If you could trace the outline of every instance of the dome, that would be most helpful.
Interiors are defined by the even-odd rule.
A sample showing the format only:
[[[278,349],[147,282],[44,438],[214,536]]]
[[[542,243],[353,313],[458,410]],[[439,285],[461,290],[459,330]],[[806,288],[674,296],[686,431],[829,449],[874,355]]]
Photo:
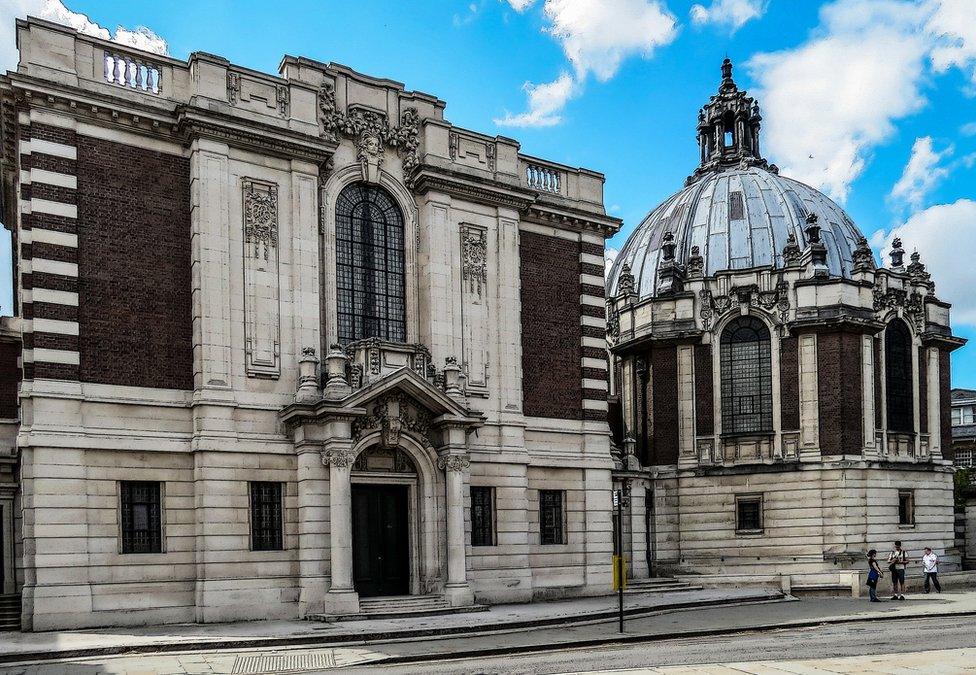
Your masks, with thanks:
[[[696,247],[707,276],[725,270],[785,266],[783,251],[788,244],[803,249],[813,242],[825,249],[824,272],[831,277],[851,277],[855,248],[864,243],[862,233],[838,205],[814,188],[781,175],[761,157],[759,146],[761,119],[758,104],[733,83],[731,62],[727,58],[722,66],[723,79],[717,94],[699,111],[697,128],[701,162],[683,189],[652,210],[629,237],[613,265],[607,280],[608,297],[617,295],[619,277],[625,265],[629,266],[638,300],[656,295],[659,265],[664,257],[662,246],[666,234],[673,234],[674,262],[686,266]]]
[[[826,266],[831,277],[851,277],[853,263],[853,253],[862,234],[844,211],[829,198],[813,188],[760,167],[759,166],[708,173],[674,195],[652,211],[631,234],[614,263],[608,278],[608,292],[611,297],[617,293],[617,279],[624,263],[628,264],[634,277],[634,289],[639,299],[654,296],[663,237],[668,231],[674,234],[675,261],[682,265],[687,264],[692,248],[697,246],[704,261],[704,271],[707,276],[726,269],[745,269],[763,266],[784,267],[783,251],[791,233],[801,248],[808,244],[804,229],[809,214],[815,214],[822,229],[820,236],[826,250]]]

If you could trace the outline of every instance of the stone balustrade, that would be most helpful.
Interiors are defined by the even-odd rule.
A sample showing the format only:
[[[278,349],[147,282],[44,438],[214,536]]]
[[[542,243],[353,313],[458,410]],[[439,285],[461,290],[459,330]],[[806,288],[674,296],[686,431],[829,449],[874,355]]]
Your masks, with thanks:
[[[161,94],[161,67],[145,59],[120,52],[114,52],[104,51],[104,78],[106,82],[152,94]]]

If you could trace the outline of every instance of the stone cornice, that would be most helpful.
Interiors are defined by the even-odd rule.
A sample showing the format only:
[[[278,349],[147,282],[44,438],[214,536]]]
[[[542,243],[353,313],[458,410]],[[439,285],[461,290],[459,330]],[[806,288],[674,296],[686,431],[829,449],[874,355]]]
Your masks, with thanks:
[[[527,208],[524,220],[541,224],[550,225],[564,229],[594,231],[606,238],[613,236],[622,227],[622,220],[617,218],[592,212],[547,204],[543,201],[537,201]]]
[[[338,144],[304,134],[253,122],[246,126],[239,124],[240,120],[182,105],[178,112],[178,130],[188,140],[197,137],[205,137],[221,141],[233,145],[288,159],[299,158],[318,164],[328,160]]]
[[[411,180],[412,189],[421,194],[431,191],[438,191],[488,205],[504,206],[523,211],[529,207],[536,198],[534,192],[498,183],[491,183],[478,180],[472,177],[439,171],[429,165],[423,164]]]

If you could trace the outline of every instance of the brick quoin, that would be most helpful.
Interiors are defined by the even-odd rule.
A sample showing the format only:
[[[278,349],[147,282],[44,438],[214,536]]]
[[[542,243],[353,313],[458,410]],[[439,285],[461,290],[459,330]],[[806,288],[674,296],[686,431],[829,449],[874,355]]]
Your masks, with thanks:
[[[860,454],[863,447],[863,422],[860,335],[853,333],[823,333],[818,335],[817,348],[819,416],[819,427],[821,454],[827,456],[847,454]]]
[[[20,345],[14,342],[0,342],[0,419],[15,419],[19,417],[18,404],[18,387],[21,377],[21,372],[18,366],[18,359],[21,353]]]
[[[109,384],[163,388],[192,389],[192,320],[191,316],[189,162],[187,158],[79,135],[78,139],[80,376],[83,381]]]
[[[578,242],[524,231],[520,233],[520,260],[523,391],[523,412],[528,416],[574,419],[583,419],[582,406],[581,330],[580,321],[581,309],[579,300],[580,248]],[[601,411],[600,418],[605,420],[605,412]]]

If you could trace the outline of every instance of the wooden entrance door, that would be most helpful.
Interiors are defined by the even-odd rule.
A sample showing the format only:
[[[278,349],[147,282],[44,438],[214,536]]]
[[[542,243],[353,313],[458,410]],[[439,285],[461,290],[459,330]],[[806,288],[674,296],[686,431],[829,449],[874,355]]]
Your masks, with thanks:
[[[409,594],[408,487],[403,485],[376,485],[354,484],[352,488],[353,536],[353,564],[355,589],[362,597],[404,595]]]

